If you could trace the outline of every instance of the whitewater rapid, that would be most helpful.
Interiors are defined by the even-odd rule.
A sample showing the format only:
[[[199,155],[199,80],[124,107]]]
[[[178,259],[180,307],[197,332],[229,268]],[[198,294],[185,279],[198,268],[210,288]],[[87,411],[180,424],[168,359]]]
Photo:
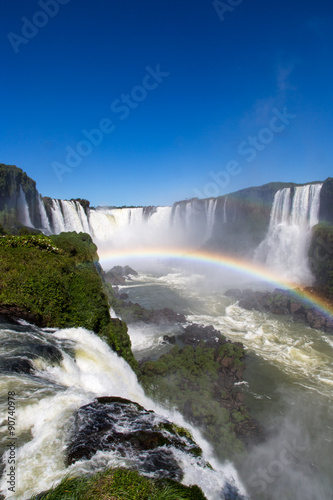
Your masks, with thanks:
[[[204,467],[199,460],[189,456],[182,452],[173,450],[184,472],[184,484],[198,484],[203,490],[209,500],[221,499],[220,493],[227,482],[236,486],[241,493],[246,493],[232,464],[221,464],[214,457],[211,447],[202,437],[199,431],[187,423],[179,413],[164,409],[147,397],[138,382],[136,376],[127,363],[119,357],[96,335],[82,328],[73,328],[53,331],[43,330],[23,323],[21,328],[9,327],[1,329],[2,345],[2,355],[15,355],[14,345],[20,340],[24,352],[29,351],[33,345],[54,346],[62,353],[62,359],[59,364],[40,357],[30,359],[34,369],[31,375],[14,373],[2,376],[0,384],[2,394],[15,390],[17,401],[17,420],[16,424],[17,446],[16,452],[17,476],[15,500],[23,500],[58,483],[65,474],[78,474],[95,472],[104,468],[129,465],[119,452],[98,452],[91,460],[78,462],[66,469],[64,464],[68,437],[75,411],[99,396],[117,396],[134,401],[181,426],[189,428],[195,440],[203,450],[204,458],[214,467],[214,471]],[[7,436],[6,420],[2,420],[1,445],[5,445]],[[0,487],[6,498],[12,497],[7,489],[6,478],[2,477]],[[7,451],[2,458],[5,464],[9,456]]]
[[[244,345],[246,353],[246,368],[243,382],[239,385],[245,397],[245,404],[251,409],[251,415],[259,420],[267,429],[267,437],[264,443],[255,446],[235,465],[252,499],[263,500],[328,500],[333,490],[333,465],[331,459],[333,447],[332,431],[333,427],[333,337],[287,317],[241,309],[235,300],[224,295],[227,288],[240,285],[238,275],[234,274],[233,281],[222,271],[216,270],[215,276],[200,273],[198,268],[192,273],[173,267],[161,274],[146,271],[135,277],[122,288],[134,302],[144,303],[146,307],[175,304],[175,311],[185,313],[187,320],[206,325],[212,325],[230,340],[240,342]],[[162,332],[157,330],[139,338],[140,342],[135,338],[140,325],[130,325],[129,332],[133,337],[133,351],[137,357],[145,357],[146,353],[170,350],[172,346],[163,344]],[[242,282],[241,287],[259,289],[266,286],[263,282]]]

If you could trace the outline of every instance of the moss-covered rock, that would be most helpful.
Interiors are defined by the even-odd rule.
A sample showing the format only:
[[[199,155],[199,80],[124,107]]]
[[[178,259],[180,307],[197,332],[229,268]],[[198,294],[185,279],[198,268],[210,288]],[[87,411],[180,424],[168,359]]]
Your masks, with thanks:
[[[148,478],[135,471],[122,468],[116,469],[108,469],[91,477],[85,476],[78,478],[66,477],[57,487],[33,497],[29,500],[112,500],[207,500],[199,486],[185,486],[169,479],[165,479],[161,480]]]
[[[193,424],[200,427],[206,439],[212,443],[221,458],[229,458],[244,451],[243,445],[253,438],[257,438],[261,431],[258,426],[250,417],[247,410],[243,405],[243,395],[235,388],[234,383],[240,380],[245,368],[244,359],[244,348],[239,344],[232,344],[222,337],[217,340],[205,342],[201,340],[181,348],[177,345],[167,354],[163,355],[158,361],[146,361],[140,367],[139,379],[145,389],[151,396],[160,401],[169,402],[170,407],[175,407]]]
[[[112,348],[136,369],[137,364],[131,351],[131,346],[126,326],[122,322],[110,320],[109,303],[98,263],[97,249],[90,236],[84,233],[61,233],[60,235],[48,237],[43,235],[11,236],[0,236],[0,308],[2,313],[15,314],[34,322],[39,326],[60,327],[84,327],[104,337]]]

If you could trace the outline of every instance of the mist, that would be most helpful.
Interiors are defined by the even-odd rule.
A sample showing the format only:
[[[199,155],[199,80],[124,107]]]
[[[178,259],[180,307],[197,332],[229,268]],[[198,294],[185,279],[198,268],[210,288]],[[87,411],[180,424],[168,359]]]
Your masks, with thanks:
[[[332,483],[328,478],[333,476],[331,456],[333,413],[314,392],[301,394],[292,389],[286,389],[279,386],[279,400],[266,408],[265,415],[260,415],[267,423],[267,437],[264,443],[253,447],[239,466],[240,474],[252,498],[259,500],[326,500],[331,497],[332,489]]]

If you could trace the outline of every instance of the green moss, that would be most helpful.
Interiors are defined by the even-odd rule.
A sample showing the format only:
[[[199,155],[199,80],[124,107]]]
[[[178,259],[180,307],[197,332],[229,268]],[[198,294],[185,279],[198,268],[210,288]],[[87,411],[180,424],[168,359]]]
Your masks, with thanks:
[[[91,477],[84,476],[79,478],[64,478],[62,482],[56,487],[46,492],[33,497],[29,500],[128,500],[205,500],[206,498],[198,486],[192,486],[188,487],[171,480],[162,480],[150,479],[141,475],[137,472],[126,469],[108,469]]]
[[[0,236],[0,271],[1,275],[0,294],[0,305],[9,307],[15,307],[32,315],[38,325],[54,327],[84,327],[105,337],[112,348],[136,369],[137,364],[131,351],[131,346],[126,326],[122,322],[110,320],[108,298],[105,291],[98,263],[97,249],[89,235],[82,233],[62,233],[57,236],[47,237],[43,235],[9,236]]]
[[[221,366],[218,359],[225,356],[235,356],[233,365],[237,365],[244,353],[242,349],[230,343],[222,345],[217,351],[213,348],[206,347],[204,343],[200,343],[196,348],[189,345],[181,349],[177,345],[167,354],[163,355],[158,361],[147,361],[141,365],[139,379],[148,394],[152,397],[164,403],[169,402],[170,407],[175,407],[190,421],[201,428],[204,435],[214,446],[222,458],[231,457],[243,451],[243,444],[236,438],[234,424],[240,422],[231,416],[228,409],[223,407],[222,400],[226,393],[219,389],[218,383]]]

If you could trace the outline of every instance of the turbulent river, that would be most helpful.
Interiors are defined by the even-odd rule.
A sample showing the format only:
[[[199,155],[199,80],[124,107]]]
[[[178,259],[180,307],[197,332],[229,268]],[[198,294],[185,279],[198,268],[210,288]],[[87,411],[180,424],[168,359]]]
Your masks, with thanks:
[[[1,324],[1,407],[6,417],[8,391],[15,391],[16,415],[15,427],[16,477],[16,493],[11,496],[7,486],[7,478],[3,475],[0,485],[5,497],[23,500],[57,483],[66,472],[64,462],[69,430],[73,424],[74,411],[99,396],[120,396],[134,401],[179,424],[190,428],[196,440],[204,450],[204,458],[212,464],[216,471],[211,471],[184,455],[178,457],[183,469],[185,484],[199,484],[208,498],[212,500],[222,498],[221,493],[226,482],[236,485],[241,494],[248,494],[250,499],[285,500],[325,500],[332,498],[333,486],[332,442],[333,430],[332,396],[333,378],[333,337],[286,318],[241,309],[234,300],[223,295],[227,285],[221,286],[219,279],[209,279],[196,270],[175,268],[171,266],[163,272],[142,272],[120,288],[129,294],[130,300],[152,308],[170,307],[186,314],[188,321],[213,326],[232,341],[240,341],[245,345],[247,353],[247,366],[242,387],[252,415],[265,425],[268,434],[265,442],[250,449],[246,455],[233,464],[220,462],[215,459],[210,445],[204,441],[198,430],[188,425],[178,413],[167,410],[146,397],[134,374],[127,364],[113,353],[100,338],[83,329],[54,330],[37,328],[22,321],[20,325]],[[131,325],[129,330],[136,359],[155,358],[171,348],[163,342],[163,335],[178,334],[175,327],[144,325]],[[70,467],[70,473],[92,472],[108,466],[131,465],[136,459],[127,459],[114,452],[100,452],[88,461],[79,461]],[[1,431],[2,452],[7,449],[3,458],[6,464],[9,456],[7,420],[3,420]],[[8,366],[17,366],[17,371],[9,371]]]
[[[164,274],[148,273],[136,277],[122,290],[128,293],[131,300],[147,307],[172,307],[178,312],[185,312],[189,321],[207,325],[212,325],[229,339],[243,343],[247,353],[247,367],[242,385],[246,403],[254,417],[264,424],[267,430],[267,438],[264,444],[255,446],[236,466],[247,489],[253,499],[262,498],[269,500],[326,500],[333,497],[333,464],[331,459],[333,448],[333,411],[332,407],[333,371],[333,337],[285,317],[241,309],[234,300],[222,294],[234,283],[232,275],[225,280],[215,275],[214,280],[194,271],[185,273],[175,267]],[[151,326],[140,328],[131,326],[130,331],[134,353],[138,359],[160,354],[170,348],[162,342],[164,334],[172,335],[172,331],[162,328],[158,331]],[[243,281],[241,287],[263,287],[262,283],[247,283]]]

